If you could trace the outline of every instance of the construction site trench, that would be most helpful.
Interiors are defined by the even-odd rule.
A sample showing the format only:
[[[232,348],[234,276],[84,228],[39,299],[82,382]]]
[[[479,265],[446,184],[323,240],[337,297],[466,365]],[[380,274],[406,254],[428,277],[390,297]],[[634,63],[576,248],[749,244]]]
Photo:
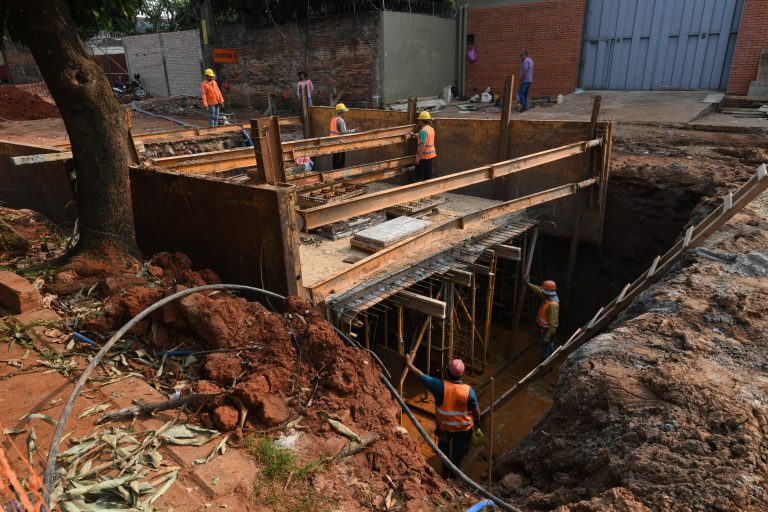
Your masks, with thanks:
[[[313,304],[290,297],[285,305],[259,296],[218,292],[195,293],[164,307],[136,325],[116,347],[76,405],[68,448],[80,447],[85,455],[60,462],[65,471],[90,459],[104,463],[112,454],[85,444],[91,431],[129,441],[130,431],[158,432],[172,420],[215,440],[191,452],[166,440],[152,441],[163,463],[149,469],[147,483],[172,461],[186,461],[174,476],[184,485],[172,487],[157,503],[188,511],[222,505],[238,510],[465,510],[477,496],[440,476],[440,464],[412,429],[379,379],[380,363],[372,354],[347,345]],[[764,409],[766,342],[766,205],[763,197],[742,211],[703,247],[690,251],[660,282],[641,294],[613,324],[498,412],[495,429],[482,425],[497,442],[490,486],[486,478],[489,459],[485,447],[470,454],[464,472],[522,510],[592,511],[605,510],[763,510],[768,501],[765,491],[768,415]],[[570,239],[539,235],[530,280],[556,279],[563,299],[558,341],[563,342],[633,281],[754,171],[766,156],[760,135],[714,134],[675,129],[625,126],[615,136],[601,244],[580,242],[570,287],[566,285]],[[3,209],[3,218],[30,243],[27,249],[5,258],[4,264],[34,281],[59,318],[11,320],[7,332],[25,344],[9,344],[9,360],[24,361],[24,349],[45,352],[57,391],[43,401],[0,404],[1,417],[12,419],[7,440],[23,445],[24,415],[34,409],[57,419],[70,384],[67,375],[83,368],[95,349],[71,336],[76,331],[98,344],[136,314],[166,296],[192,286],[220,283],[221,277],[179,252],[162,252],[126,268],[107,268],[99,276],[79,276],[52,267],[40,275],[28,273],[33,266],[63,253],[67,240],[56,226],[34,211]],[[488,378],[497,370],[496,396],[538,365],[532,317],[538,300],[526,296],[521,336],[508,358],[503,349],[512,333],[512,316],[504,305],[510,287],[498,281],[488,368],[472,367],[469,373],[485,407],[489,402]],[[146,143],[143,148],[155,158],[241,148],[242,136],[236,132],[187,141]],[[142,403],[158,403],[172,396],[199,396],[180,413],[169,410],[131,420],[106,418],[104,427],[93,424],[104,415]],[[36,389],[36,379],[10,364],[0,375],[9,394]],[[407,380],[405,396],[429,431],[431,426],[423,390]],[[295,455],[279,472],[267,474],[273,439]],[[413,340],[424,318],[410,313],[404,318],[404,337]],[[48,423],[35,422],[37,446],[48,446],[53,428]],[[501,260],[498,275],[513,275],[517,264]],[[210,450],[222,440],[238,450]],[[68,480],[66,492],[86,483]],[[433,360],[433,375],[441,370]]]

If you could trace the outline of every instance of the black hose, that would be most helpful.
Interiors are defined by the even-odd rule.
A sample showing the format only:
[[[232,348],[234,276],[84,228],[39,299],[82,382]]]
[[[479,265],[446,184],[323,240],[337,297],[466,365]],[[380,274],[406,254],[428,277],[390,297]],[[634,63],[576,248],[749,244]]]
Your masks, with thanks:
[[[378,356],[372,351],[364,347],[358,342],[354,340],[348,336],[335,326],[332,325],[333,329],[338,333],[347,344],[369,353],[378,363],[383,373],[385,373],[388,378],[392,377],[388,370]]]
[[[393,386],[382,374],[381,379],[399,403],[403,410],[408,416],[421,435],[427,442],[432,449],[441,459],[444,464],[457,476],[466,484],[479,494],[491,500],[500,507],[511,512],[521,512],[519,509],[507,503],[490,492],[472,480],[457,467],[450,460],[436,445]]]

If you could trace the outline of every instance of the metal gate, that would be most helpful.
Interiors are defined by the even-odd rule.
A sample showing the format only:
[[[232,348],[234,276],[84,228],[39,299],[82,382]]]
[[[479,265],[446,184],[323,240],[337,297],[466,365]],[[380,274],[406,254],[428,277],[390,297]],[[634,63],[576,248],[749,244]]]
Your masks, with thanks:
[[[744,0],[588,0],[586,13],[580,70],[580,87],[588,89],[641,90],[662,89],[686,90],[695,89],[725,90],[726,86],[740,21]]]

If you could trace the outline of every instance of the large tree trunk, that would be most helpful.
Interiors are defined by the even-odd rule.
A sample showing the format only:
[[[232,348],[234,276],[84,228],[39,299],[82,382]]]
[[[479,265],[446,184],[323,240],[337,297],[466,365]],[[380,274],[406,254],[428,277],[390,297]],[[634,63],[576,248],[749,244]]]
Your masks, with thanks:
[[[130,193],[128,140],[129,119],[124,107],[115,99],[106,76],[94,61],[90,59],[79,36],[66,0],[6,0],[10,5],[9,20],[18,36],[31,50],[54,100],[60,111],[70,138],[77,180],[77,197],[80,221],[81,239],[79,248],[87,257],[114,260],[137,255]]]

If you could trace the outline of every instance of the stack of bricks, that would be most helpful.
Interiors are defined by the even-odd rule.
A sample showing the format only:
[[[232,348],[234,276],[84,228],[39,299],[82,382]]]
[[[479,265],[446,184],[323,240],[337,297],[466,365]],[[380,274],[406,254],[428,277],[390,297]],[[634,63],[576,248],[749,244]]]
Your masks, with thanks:
[[[504,74],[515,74],[515,90],[519,84],[520,50],[527,50],[534,61],[534,78],[529,97],[545,95],[554,96],[571,92],[577,87],[585,10],[585,0],[553,0],[468,10],[467,34],[474,35],[474,47],[477,53],[477,59],[474,63],[467,61],[465,88],[467,95],[479,94],[488,86],[495,95],[503,93]]]
[[[746,95],[752,81],[756,80],[760,58],[761,50],[768,47],[768,0],[745,0],[734,54],[729,77],[727,89],[727,94]]]
[[[307,72],[315,87],[313,101],[315,105],[327,105],[334,86],[338,92],[343,89],[343,103],[371,106],[373,95],[379,94],[378,76],[381,17],[379,12],[340,16],[319,20],[313,20],[308,24],[286,24],[280,26],[280,32],[275,26],[255,28],[234,25],[217,27],[218,46],[238,49],[240,62],[218,66],[219,80],[228,79],[232,90],[224,95],[228,104],[261,109],[266,108],[268,95],[278,95],[278,108],[299,108],[296,93],[297,72],[302,70]]]

